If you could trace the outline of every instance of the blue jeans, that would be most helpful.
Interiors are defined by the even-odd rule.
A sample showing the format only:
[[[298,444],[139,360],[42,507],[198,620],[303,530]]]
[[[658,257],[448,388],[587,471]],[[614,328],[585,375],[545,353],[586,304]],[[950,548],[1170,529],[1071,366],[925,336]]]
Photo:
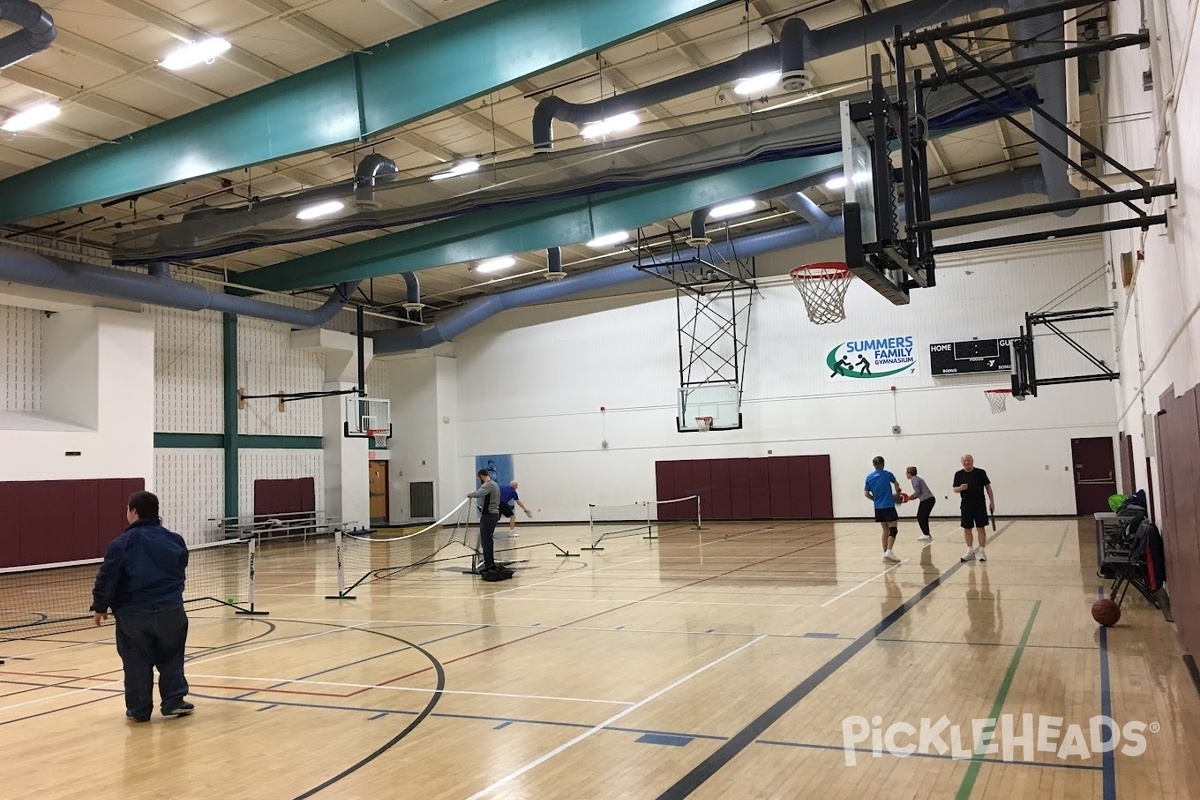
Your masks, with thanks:
[[[115,612],[117,649],[124,667],[124,684],[126,708],[131,716],[141,719],[149,718],[153,709],[153,669],[157,667],[159,674],[159,689],[163,712],[168,711],[182,702],[189,689],[184,673],[184,656],[188,627],[188,620],[182,604],[161,604],[149,609]]]

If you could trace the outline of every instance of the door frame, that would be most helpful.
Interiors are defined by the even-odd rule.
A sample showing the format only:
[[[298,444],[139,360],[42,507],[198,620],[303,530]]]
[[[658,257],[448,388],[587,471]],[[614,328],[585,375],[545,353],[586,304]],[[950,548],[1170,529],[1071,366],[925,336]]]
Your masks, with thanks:
[[[383,491],[382,495],[384,503],[384,515],[381,517],[376,517],[370,514],[370,498],[381,495],[372,495],[370,490],[371,482],[369,473],[368,478],[368,515],[372,524],[378,519],[385,523],[390,521],[390,468],[389,461],[385,459],[380,459],[376,460],[369,460],[368,465],[368,472],[377,464],[382,465],[383,479]]]

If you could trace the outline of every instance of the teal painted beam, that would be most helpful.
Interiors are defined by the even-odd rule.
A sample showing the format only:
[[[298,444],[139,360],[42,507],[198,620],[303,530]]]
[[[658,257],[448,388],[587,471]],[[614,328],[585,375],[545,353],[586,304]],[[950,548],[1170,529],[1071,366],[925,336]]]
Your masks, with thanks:
[[[218,449],[224,446],[224,434],[157,432],[154,435],[154,447],[158,449]]]
[[[282,449],[293,450],[298,449],[321,450],[323,446],[322,436],[274,435],[252,435],[240,434],[239,439],[239,449]]]
[[[317,436],[271,435],[248,435],[240,434],[238,438],[239,449],[323,449],[322,437]],[[224,435],[219,433],[190,433],[156,432],[154,436],[154,447],[161,449],[219,449],[224,447]]]
[[[717,174],[657,185],[591,194],[585,197],[470,214],[241,273],[238,282],[271,291],[313,287],[346,280],[384,276],[462,262],[579,243],[613,231],[633,229],[700,208],[735,199],[840,167],[841,153],[739,167]]]
[[[238,317],[225,312],[222,317],[223,415],[224,517],[236,517],[240,512],[239,496],[239,469],[238,402],[239,398],[238,379]]]
[[[360,140],[422,118],[677,21],[728,4],[730,0],[498,0],[480,8],[161,123],[108,144],[103,144],[0,181],[0,223],[7,223],[107,199],[142,193],[178,182],[218,174]]]

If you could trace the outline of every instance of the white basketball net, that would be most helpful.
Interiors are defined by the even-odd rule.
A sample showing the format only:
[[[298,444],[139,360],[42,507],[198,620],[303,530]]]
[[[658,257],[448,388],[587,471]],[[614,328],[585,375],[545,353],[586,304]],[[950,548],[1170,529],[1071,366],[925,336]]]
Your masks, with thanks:
[[[704,416],[700,417],[696,417],[695,419],[698,431],[702,432],[706,432],[710,431],[713,422],[713,418],[709,416]]]
[[[844,300],[847,289],[853,275],[843,264],[831,262],[794,268],[790,273],[793,283],[802,296],[808,317],[814,324],[825,324],[839,322],[845,320]]]
[[[380,430],[371,430],[367,431],[368,436],[372,439],[375,448],[381,449],[386,447],[389,436],[388,430],[384,429]]]
[[[989,402],[992,414],[1002,413],[1006,411],[1006,399],[1009,393],[1002,390],[983,390]]]

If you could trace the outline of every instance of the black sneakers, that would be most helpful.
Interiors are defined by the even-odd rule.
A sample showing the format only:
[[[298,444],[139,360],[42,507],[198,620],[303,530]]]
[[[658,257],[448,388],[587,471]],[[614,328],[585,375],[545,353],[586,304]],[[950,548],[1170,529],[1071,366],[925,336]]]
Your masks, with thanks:
[[[168,709],[164,707],[162,714],[168,717],[177,717],[189,715],[194,712],[195,708],[193,704],[185,701],[182,701]]]
[[[491,582],[507,580],[512,578],[514,573],[511,569],[498,565],[494,565],[490,567],[485,567],[479,571],[479,575],[483,580]]]

